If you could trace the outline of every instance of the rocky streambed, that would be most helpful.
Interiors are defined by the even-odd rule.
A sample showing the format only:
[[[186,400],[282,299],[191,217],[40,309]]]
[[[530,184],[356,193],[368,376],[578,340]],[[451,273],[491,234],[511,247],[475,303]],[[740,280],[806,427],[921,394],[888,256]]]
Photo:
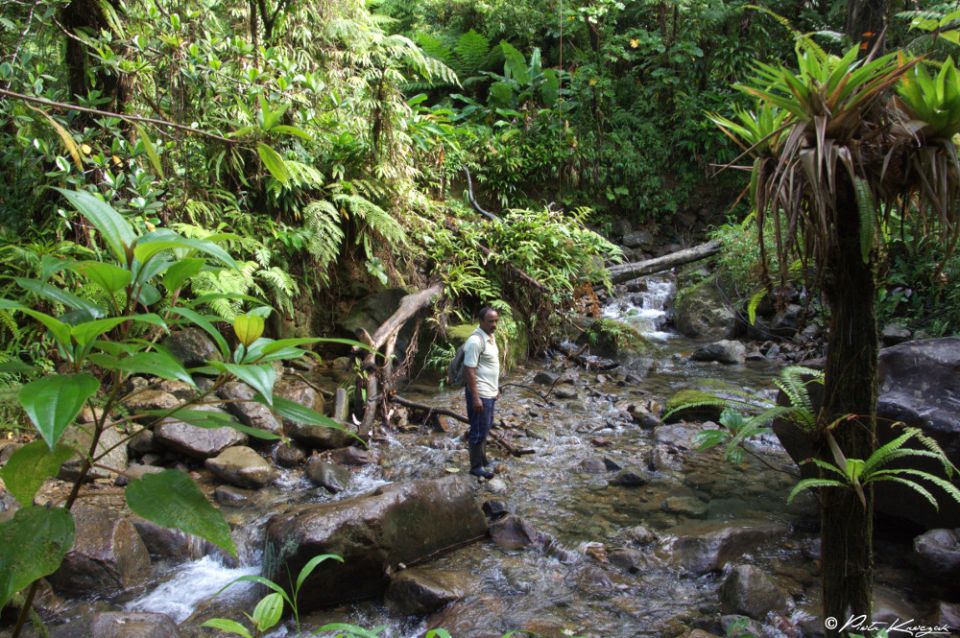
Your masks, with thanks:
[[[264,592],[246,583],[219,591],[240,575],[263,573],[284,582],[284,559],[296,570],[315,553],[339,552],[347,562],[319,566],[302,601],[302,631],[341,621],[383,629],[381,635],[395,638],[420,636],[432,627],[444,627],[456,638],[487,638],[520,629],[542,637],[578,636],[602,637],[743,635],[800,636],[820,633],[817,506],[809,493],[786,506],[796,467],[773,436],[759,442],[741,466],[728,464],[718,451],[698,452],[692,439],[712,422],[660,422],[664,397],[718,376],[773,401],[767,387],[779,364],[766,358],[729,365],[692,359],[702,344],[671,337],[654,324],[657,335],[644,353],[613,362],[561,354],[510,372],[496,432],[508,445],[489,447],[499,467],[496,478],[484,483],[464,474],[467,463],[462,426],[447,418],[421,426],[401,407],[391,414],[391,427],[376,436],[369,449],[342,446],[346,441],[314,440],[310,431],[271,421],[269,413],[244,416],[265,429],[285,427],[297,445],[267,449],[248,442],[189,436],[172,426],[144,435],[130,447],[136,473],[171,464],[187,469],[225,513],[241,551],[238,562],[221,555],[202,542],[130,517],[110,476],[98,479],[78,510],[78,543],[67,567],[43,587],[38,606],[52,636],[209,636],[217,633],[199,626],[212,616],[241,620]],[[929,533],[913,547],[914,530],[879,524],[876,620],[957,625],[959,542],[952,531]],[[280,390],[288,397],[320,408],[342,370],[331,367],[310,371],[289,371]],[[440,392],[434,384],[418,383],[403,391],[414,402],[463,411],[460,392]],[[277,638],[296,635],[289,623],[267,635]],[[179,389],[157,387],[153,402]],[[44,497],[54,499],[60,486],[48,485]]]

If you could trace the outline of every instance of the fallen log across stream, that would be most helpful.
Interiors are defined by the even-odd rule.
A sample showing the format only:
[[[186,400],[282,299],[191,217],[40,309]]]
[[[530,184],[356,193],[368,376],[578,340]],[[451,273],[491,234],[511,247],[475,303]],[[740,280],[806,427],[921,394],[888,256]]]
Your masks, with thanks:
[[[678,251],[652,259],[637,262],[633,262],[611,266],[608,270],[613,283],[622,283],[642,276],[664,271],[676,266],[700,260],[718,253],[721,248],[721,244],[714,240],[696,246]]]

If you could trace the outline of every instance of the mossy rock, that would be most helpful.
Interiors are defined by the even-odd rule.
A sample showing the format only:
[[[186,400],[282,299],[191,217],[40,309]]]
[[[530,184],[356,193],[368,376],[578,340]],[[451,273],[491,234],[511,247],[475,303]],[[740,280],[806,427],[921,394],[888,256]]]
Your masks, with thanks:
[[[643,353],[647,347],[647,342],[644,336],[632,326],[626,323],[612,319],[605,319],[594,320],[585,329],[578,341],[589,345],[592,354],[604,357],[615,357],[622,353]]]
[[[710,277],[678,290],[674,306],[674,324],[678,331],[686,336],[716,339],[722,339],[731,335],[735,327],[736,315],[727,305],[723,295],[714,278]]]

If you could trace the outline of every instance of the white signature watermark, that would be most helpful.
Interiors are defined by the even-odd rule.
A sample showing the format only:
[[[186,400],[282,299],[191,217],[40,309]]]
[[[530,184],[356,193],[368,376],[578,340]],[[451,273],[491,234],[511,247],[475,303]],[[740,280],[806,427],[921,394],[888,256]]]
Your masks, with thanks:
[[[855,615],[849,617],[842,625],[836,617],[827,617],[824,622],[824,626],[829,630],[867,632],[884,632],[888,637],[897,634],[903,634],[918,638],[929,636],[950,635],[950,626],[916,624],[914,619],[903,620],[897,619],[893,622],[869,621],[866,615]]]

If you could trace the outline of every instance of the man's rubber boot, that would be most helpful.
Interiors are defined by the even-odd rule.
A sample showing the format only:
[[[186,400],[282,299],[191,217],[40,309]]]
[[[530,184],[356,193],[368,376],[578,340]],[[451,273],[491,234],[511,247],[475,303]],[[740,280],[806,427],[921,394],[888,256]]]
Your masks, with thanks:
[[[486,446],[487,442],[483,441],[480,445],[481,455],[481,464],[485,470],[494,471],[494,469],[491,465],[487,457],[486,452]]]
[[[481,445],[477,445],[469,444],[470,464],[471,467],[470,472],[472,475],[487,479],[492,479],[494,475],[493,473],[483,467],[483,451]]]

